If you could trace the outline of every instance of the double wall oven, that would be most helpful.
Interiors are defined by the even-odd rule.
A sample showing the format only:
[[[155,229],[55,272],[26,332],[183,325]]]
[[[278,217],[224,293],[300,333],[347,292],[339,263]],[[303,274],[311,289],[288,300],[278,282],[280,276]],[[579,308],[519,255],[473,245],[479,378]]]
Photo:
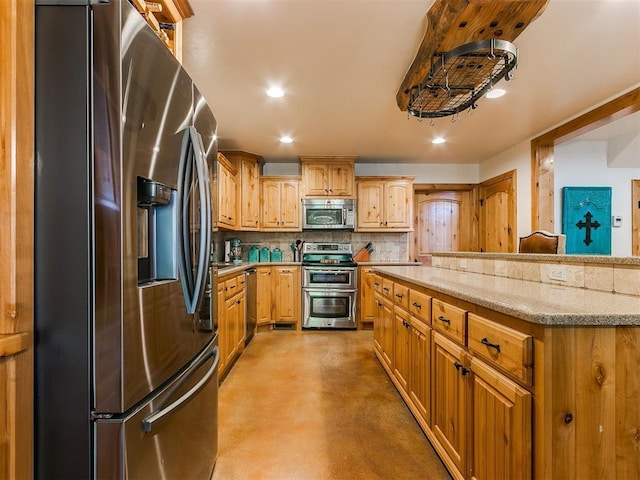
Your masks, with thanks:
[[[303,247],[302,262],[303,328],[323,328],[356,329],[355,313],[357,294],[357,267],[353,259],[351,244],[329,243],[305,243]]]

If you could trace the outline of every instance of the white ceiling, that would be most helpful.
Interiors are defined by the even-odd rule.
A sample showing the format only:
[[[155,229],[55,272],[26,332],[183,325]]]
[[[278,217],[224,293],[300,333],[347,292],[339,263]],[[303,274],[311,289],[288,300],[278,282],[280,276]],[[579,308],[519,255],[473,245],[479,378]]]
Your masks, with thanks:
[[[434,0],[189,0],[196,15],[183,23],[183,62],[211,106],[219,125],[219,145],[221,149],[239,149],[262,155],[270,162],[296,161],[299,155],[359,155],[359,162],[410,163],[479,163],[510,147],[538,135],[640,84],[640,0],[551,0],[545,12],[514,41],[519,50],[519,66],[512,81],[499,84],[508,94],[497,100],[482,100],[472,114],[462,113],[454,124],[450,117],[433,121],[410,118],[396,106],[395,96],[427,27],[425,15]],[[281,85],[288,94],[282,99],[271,99],[263,93],[271,85]],[[282,134],[292,135],[295,143],[286,145],[277,141]],[[444,135],[448,141],[443,145],[431,145],[431,138]]]

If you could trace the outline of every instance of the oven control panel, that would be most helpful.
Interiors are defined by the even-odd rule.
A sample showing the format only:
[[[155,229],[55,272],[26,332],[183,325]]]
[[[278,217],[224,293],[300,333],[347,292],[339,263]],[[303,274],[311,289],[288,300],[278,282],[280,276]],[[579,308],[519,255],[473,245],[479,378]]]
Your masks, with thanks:
[[[303,246],[303,253],[319,253],[332,254],[330,253],[339,254],[352,254],[352,245],[347,243],[315,243],[305,242]]]

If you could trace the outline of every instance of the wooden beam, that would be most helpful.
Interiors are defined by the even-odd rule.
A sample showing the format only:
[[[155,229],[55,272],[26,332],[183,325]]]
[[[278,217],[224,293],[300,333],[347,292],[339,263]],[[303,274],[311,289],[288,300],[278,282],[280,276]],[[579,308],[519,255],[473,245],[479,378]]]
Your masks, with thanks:
[[[494,38],[511,42],[534,20],[545,10],[549,0],[501,0],[497,1],[485,0],[436,0],[427,13],[427,30],[416,55],[396,95],[397,104],[402,111],[407,109],[411,89],[419,84],[429,72],[434,54],[446,52],[467,43]]]
[[[531,185],[532,189],[531,196],[532,215],[531,224],[532,230],[542,229],[554,232],[554,147],[579,136],[630,114],[640,111],[640,86],[578,117],[563,124],[536,138],[531,141]]]

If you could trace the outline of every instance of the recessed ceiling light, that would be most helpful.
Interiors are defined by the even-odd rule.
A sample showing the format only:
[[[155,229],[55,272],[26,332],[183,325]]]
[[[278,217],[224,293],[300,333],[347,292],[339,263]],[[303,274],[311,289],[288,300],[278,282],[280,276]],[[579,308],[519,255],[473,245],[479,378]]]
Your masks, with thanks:
[[[433,139],[431,143],[434,144],[442,144],[446,142],[446,139],[442,137],[437,137]]]
[[[292,137],[284,135],[286,136],[280,136],[280,142],[283,143],[288,144],[293,143],[293,141]]]
[[[496,88],[489,90],[484,96],[488,99],[493,99],[498,98],[503,96],[506,92],[504,89]]]
[[[284,96],[284,91],[282,88],[278,87],[272,87],[268,89],[267,89],[266,93],[269,97],[276,98],[280,98]]]

